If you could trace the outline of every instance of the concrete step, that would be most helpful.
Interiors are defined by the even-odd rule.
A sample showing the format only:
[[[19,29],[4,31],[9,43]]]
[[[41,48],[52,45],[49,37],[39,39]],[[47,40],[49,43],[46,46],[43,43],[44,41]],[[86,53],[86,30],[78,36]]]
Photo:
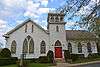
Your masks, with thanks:
[[[62,58],[56,58],[55,61],[57,63],[65,63],[65,60]]]

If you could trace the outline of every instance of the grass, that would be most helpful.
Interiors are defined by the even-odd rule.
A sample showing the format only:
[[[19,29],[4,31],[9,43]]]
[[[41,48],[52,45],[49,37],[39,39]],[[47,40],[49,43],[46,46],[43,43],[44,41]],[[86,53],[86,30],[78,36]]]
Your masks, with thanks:
[[[28,67],[47,67],[51,65],[52,64],[48,64],[36,63],[30,63]],[[15,65],[11,65],[1,66],[0,67],[17,67],[16,63]]]
[[[0,67],[17,67],[17,65],[13,64],[15,65],[11,65],[1,66]]]
[[[72,63],[72,64],[79,63],[84,63],[94,61],[100,61],[100,58],[95,58],[87,59],[89,58],[85,58],[83,59],[79,59],[73,62]]]
[[[49,64],[44,64],[36,63],[33,63],[29,64],[29,67],[47,67],[51,65]]]

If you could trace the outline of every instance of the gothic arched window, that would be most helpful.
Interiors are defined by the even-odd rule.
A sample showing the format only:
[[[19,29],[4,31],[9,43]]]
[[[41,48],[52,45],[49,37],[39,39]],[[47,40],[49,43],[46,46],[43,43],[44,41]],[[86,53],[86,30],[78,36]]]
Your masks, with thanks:
[[[45,41],[42,41],[40,45],[40,52],[41,54],[45,54],[46,52],[46,46]]]
[[[15,39],[13,42],[12,40],[11,49],[11,53],[14,54],[16,53],[16,44],[17,46]]]
[[[28,53],[28,43],[27,39],[25,39],[23,45],[23,53]]]
[[[30,39],[29,46],[29,53],[34,53],[34,43],[32,39]]]
[[[72,47],[71,43],[68,43],[68,50],[71,54],[72,52]]]
[[[78,44],[78,53],[82,53],[82,46],[80,42]]]
[[[88,53],[92,53],[91,45],[88,41],[87,46]]]
[[[26,53],[34,53],[34,42],[32,38],[33,37],[27,36],[24,41],[23,46],[23,52]]]
[[[61,43],[58,39],[55,43],[55,46],[61,46]]]

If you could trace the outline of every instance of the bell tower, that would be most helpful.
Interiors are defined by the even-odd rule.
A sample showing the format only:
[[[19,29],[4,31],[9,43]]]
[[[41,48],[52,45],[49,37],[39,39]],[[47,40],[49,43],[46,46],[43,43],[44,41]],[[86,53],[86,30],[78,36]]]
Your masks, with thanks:
[[[48,23],[48,27],[49,35],[50,40],[49,38],[50,42],[50,46],[51,46],[50,50],[51,48],[54,52],[55,42],[58,41],[62,44],[61,45],[62,50],[64,47],[62,46],[66,45],[66,36],[65,25],[66,23],[64,21],[64,14],[56,13],[48,13],[48,21],[47,19]]]
[[[48,13],[48,20],[47,18],[48,26],[48,30],[49,28],[49,24],[61,24],[65,25],[64,18],[64,14],[56,13]]]

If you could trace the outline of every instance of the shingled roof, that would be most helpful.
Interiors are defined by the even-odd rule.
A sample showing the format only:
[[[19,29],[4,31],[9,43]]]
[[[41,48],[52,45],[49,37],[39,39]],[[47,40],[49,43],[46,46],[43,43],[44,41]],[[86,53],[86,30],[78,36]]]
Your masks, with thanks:
[[[96,40],[97,39],[95,34],[94,33],[81,30],[66,30],[66,38],[67,40],[71,40],[75,39],[78,40],[76,39],[80,40],[85,39],[86,40],[87,39],[92,40]]]

